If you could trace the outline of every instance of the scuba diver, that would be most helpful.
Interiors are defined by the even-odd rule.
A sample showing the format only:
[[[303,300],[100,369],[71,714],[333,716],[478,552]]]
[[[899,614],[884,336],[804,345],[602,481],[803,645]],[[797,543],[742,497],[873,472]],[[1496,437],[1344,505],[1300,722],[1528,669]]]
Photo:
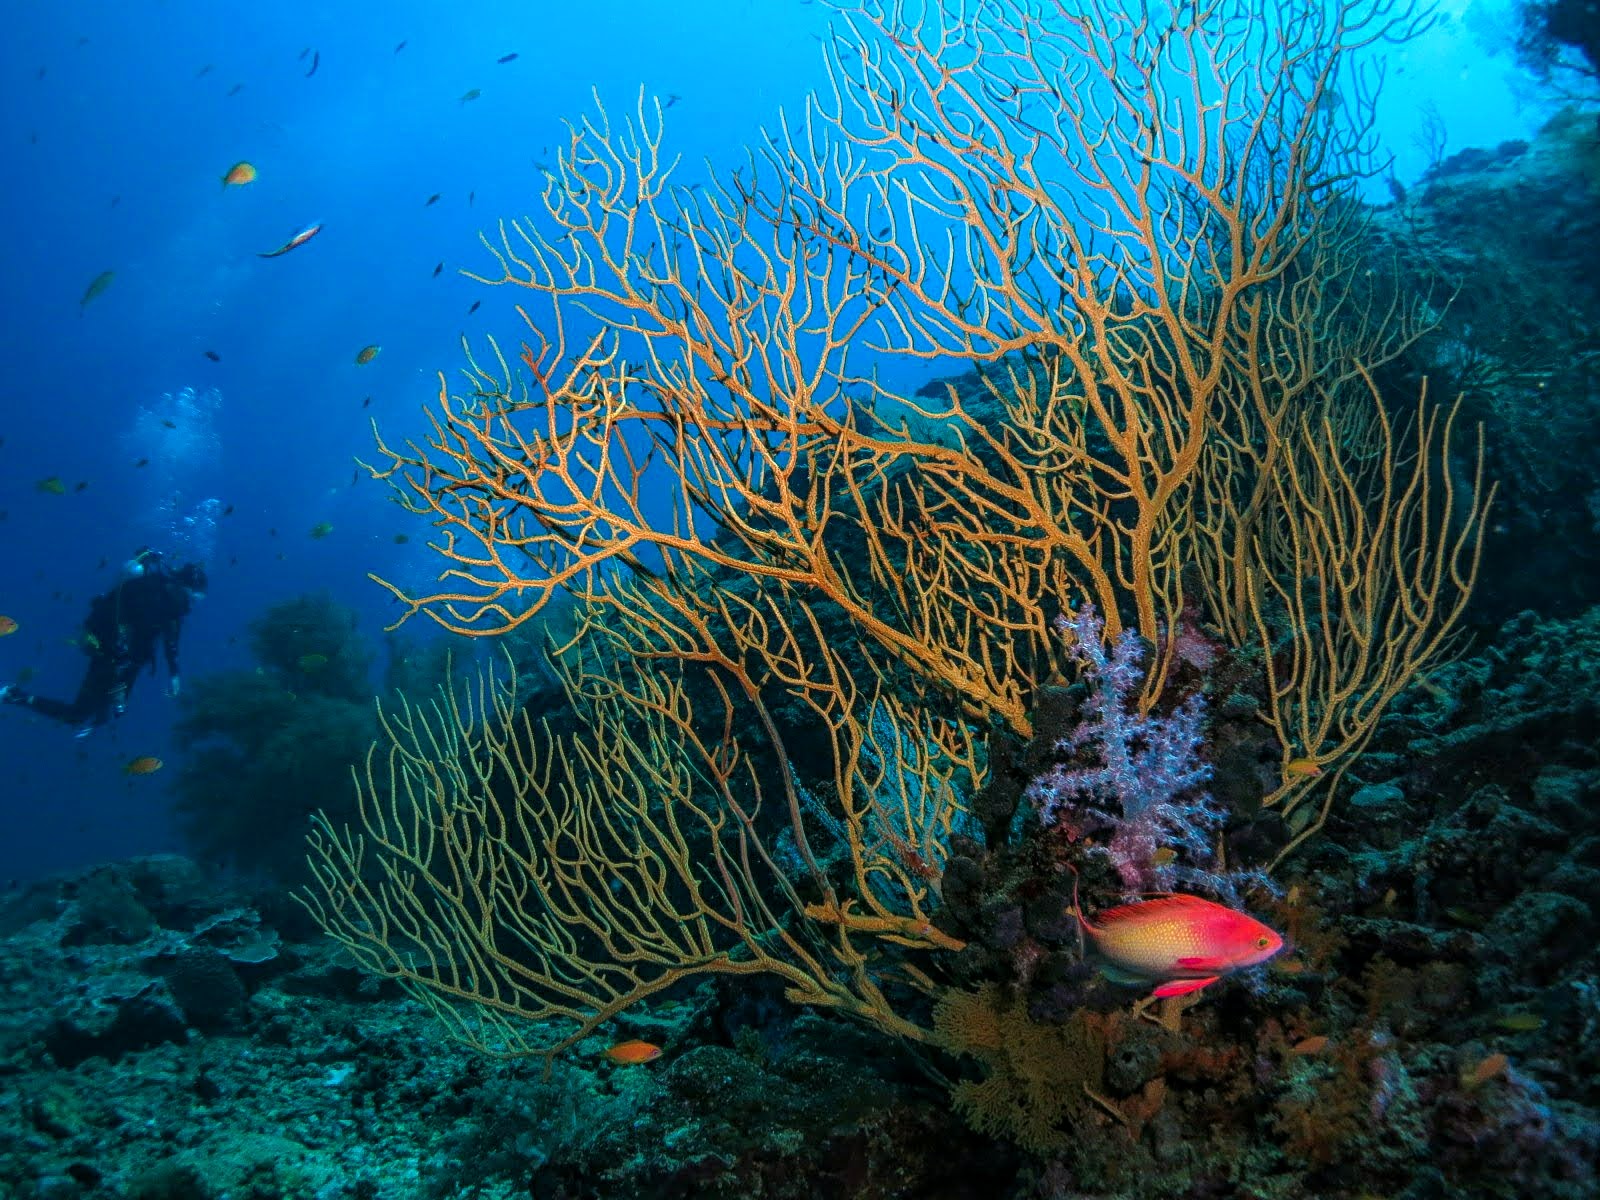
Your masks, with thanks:
[[[93,600],[81,632],[81,644],[90,660],[76,698],[70,702],[35,696],[14,685],[0,686],[0,703],[23,706],[49,718],[79,725],[76,736],[83,737],[125,710],[134,681],[146,667],[155,672],[158,639],[163,649],[169,674],[168,695],[177,696],[180,688],[177,648],[182,623],[195,601],[204,597],[207,579],[203,567],[193,562],[168,571],[159,552],[142,546],[124,566],[119,584]]]

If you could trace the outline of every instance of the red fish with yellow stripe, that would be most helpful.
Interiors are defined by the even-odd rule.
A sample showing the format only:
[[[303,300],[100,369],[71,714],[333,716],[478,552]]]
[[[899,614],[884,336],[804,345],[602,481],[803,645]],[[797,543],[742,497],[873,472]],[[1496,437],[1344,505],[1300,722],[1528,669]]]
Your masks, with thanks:
[[[1283,937],[1247,914],[1193,895],[1176,893],[1103,910],[1091,926],[1077,904],[1075,884],[1073,912],[1082,931],[1102,960],[1101,973],[1115,982],[1133,985],[1154,984],[1153,997],[1161,998],[1195,993],[1229,974],[1269,961],[1284,947]]]

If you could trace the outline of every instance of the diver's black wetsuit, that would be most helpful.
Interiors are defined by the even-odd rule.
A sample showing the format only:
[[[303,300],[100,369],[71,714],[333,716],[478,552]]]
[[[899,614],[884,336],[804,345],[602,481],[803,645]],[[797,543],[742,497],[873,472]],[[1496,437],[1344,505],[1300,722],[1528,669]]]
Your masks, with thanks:
[[[90,661],[76,698],[70,702],[34,696],[13,687],[5,697],[7,702],[24,705],[46,717],[86,726],[99,726],[124,708],[136,677],[147,667],[155,670],[158,639],[163,647],[169,674],[178,675],[177,647],[182,621],[191,609],[191,594],[176,577],[159,568],[125,581],[93,601],[81,634]]]

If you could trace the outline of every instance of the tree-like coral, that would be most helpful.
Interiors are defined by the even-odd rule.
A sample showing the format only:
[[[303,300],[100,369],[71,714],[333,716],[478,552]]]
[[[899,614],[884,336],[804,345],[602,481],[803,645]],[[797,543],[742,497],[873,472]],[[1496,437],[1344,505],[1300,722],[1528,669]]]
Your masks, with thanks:
[[[312,909],[360,959],[426,998],[459,1033],[489,1047],[554,1052],[636,1001],[704,972],[777,975],[791,996],[926,1041],[926,998],[942,991],[937,954],[963,948],[940,890],[967,797],[990,782],[994,738],[1031,739],[1040,684],[1072,669],[1051,621],[1091,600],[1113,645],[1130,629],[1151,649],[1134,708],[1159,712],[1195,605],[1260,672],[1261,719],[1278,740],[1285,781],[1260,800],[1289,814],[1288,836],[1310,836],[1324,815],[1295,759],[1349,766],[1393,692],[1446,650],[1476,570],[1482,492],[1464,496],[1447,470],[1451,414],[1424,400],[1412,425],[1390,418],[1373,373],[1412,343],[1429,321],[1426,303],[1367,282],[1353,197],[1370,110],[1328,103],[1358,49],[1407,34],[1415,13],[1405,2],[1216,0],[1198,6],[981,0],[967,7],[845,0],[827,50],[828,85],[739,169],[702,187],[676,184],[658,109],[576,125],[548,178],[541,219],[501,226],[487,283],[517,289],[530,334],[514,366],[493,343],[457,396],[442,384],[427,439],[382,445],[374,473],[438,528],[446,569],[435,593],[398,596],[405,610],[463,634],[506,633],[574,594],[584,614],[560,670],[579,725],[559,738],[526,722],[498,689],[398,712],[365,775],[360,825],[321,824]],[[976,370],[980,394],[902,395],[889,381],[936,359]],[[803,740],[817,779],[799,780],[795,745]]]
[[[939,901],[933,888],[961,802],[953,780],[983,781],[971,730],[931,719],[888,695],[878,695],[866,726],[832,713],[835,763],[833,826],[821,829],[800,814],[800,788],[791,776],[780,789],[761,780],[764,742],[783,744],[775,722],[743,729],[737,693],[627,657],[568,655],[556,659],[573,719],[562,733],[524,707],[514,690],[483,676],[471,688],[443,688],[429,705],[401,701],[383,716],[384,737],[359,770],[359,813],[353,829],[336,813],[318,814],[310,861],[316,883],[302,896],[316,919],[366,967],[397,980],[462,1039],[489,1052],[554,1054],[645,998],[697,976],[766,974],[780,979],[790,1000],[846,1013],[907,1039],[926,1040],[929,1031],[901,1013],[895,999],[936,990],[916,958],[962,945],[935,923]],[[791,832],[798,869],[781,866],[766,829],[774,824]],[[818,841],[830,838],[848,877],[838,882],[817,865]],[[603,645],[613,636],[593,613],[585,634]],[[863,941],[878,943],[880,963],[869,971]]]
[[[1276,4],[1236,0],[1150,14],[1144,4],[983,1],[961,19],[936,7],[870,0],[844,4],[823,94],[733,176],[702,190],[675,186],[658,119],[644,110],[620,125],[604,113],[574,129],[546,189],[544,221],[504,225],[489,246],[501,269],[484,281],[518,289],[531,334],[515,368],[500,353],[470,363],[467,395],[441,390],[430,444],[383,449],[376,473],[443,530],[444,590],[399,599],[453,631],[491,634],[527,622],[564,591],[613,609],[641,641],[664,609],[698,632],[697,661],[781,659],[770,624],[722,615],[711,577],[733,571],[788,611],[824,605],[866,652],[954,698],[966,716],[1030,735],[1029,688],[1056,655],[1050,620],[1084,599],[1096,604],[1111,639],[1132,626],[1154,649],[1139,704],[1154,705],[1175,662],[1184,612],[1197,601],[1231,644],[1260,652],[1266,721],[1280,741],[1280,761],[1333,765],[1318,777],[1289,771],[1265,800],[1308,837],[1392,694],[1447,650],[1475,573],[1483,491],[1462,489],[1449,471],[1450,411],[1423,400],[1413,422],[1392,419],[1373,378],[1430,324],[1427,299],[1382,286],[1364,257],[1354,182],[1363,164],[1370,108],[1327,104],[1360,49],[1407,35],[1416,12],[1393,0]],[[956,391],[906,397],[883,381],[934,359],[976,369],[984,404]]]

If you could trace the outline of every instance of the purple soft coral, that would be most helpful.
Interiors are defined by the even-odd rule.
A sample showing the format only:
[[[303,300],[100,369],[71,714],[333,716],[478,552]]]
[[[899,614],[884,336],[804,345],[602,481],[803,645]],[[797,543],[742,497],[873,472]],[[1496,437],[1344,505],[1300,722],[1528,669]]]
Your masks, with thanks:
[[[1080,724],[1057,746],[1072,759],[1094,750],[1099,766],[1056,765],[1033,781],[1027,792],[1046,823],[1065,830],[1073,841],[1096,828],[1113,831],[1102,845],[1129,893],[1170,885],[1176,874],[1170,865],[1156,863],[1161,849],[1186,849],[1193,862],[1205,862],[1211,857],[1210,836],[1223,819],[1203,787],[1212,771],[1199,757],[1204,708],[1201,698],[1193,695],[1167,717],[1140,716],[1129,700],[1143,681],[1144,645],[1133,631],[1124,632],[1109,652],[1102,641],[1103,623],[1091,605],[1056,623],[1071,639],[1069,653],[1083,665],[1090,692]]]

